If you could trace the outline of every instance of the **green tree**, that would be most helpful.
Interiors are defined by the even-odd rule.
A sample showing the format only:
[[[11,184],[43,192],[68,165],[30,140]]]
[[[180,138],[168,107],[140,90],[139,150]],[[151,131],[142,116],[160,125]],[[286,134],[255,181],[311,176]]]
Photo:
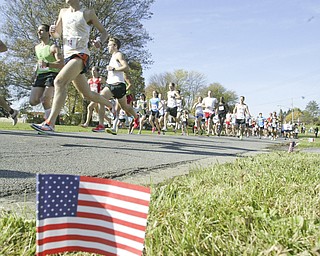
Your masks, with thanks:
[[[25,89],[30,90],[33,83],[32,78],[33,69],[35,64],[34,47],[38,42],[36,31],[38,26],[42,23],[53,24],[57,18],[59,10],[66,5],[64,1],[34,0],[5,0],[5,4],[1,8],[0,13],[2,14],[3,26],[0,31],[5,37],[5,41],[9,47],[10,51],[6,53],[8,57],[5,62],[8,68],[7,72],[0,74],[8,81],[7,85],[14,85]],[[150,54],[144,46],[151,38],[143,26],[142,21],[150,18],[152,14],[150,8],[154,0],[82,0],[81,2],[85,7],[94,8],[99,19],[106,28],[109,34],[117,37],[121,40],[122,44],[121,50],[125,53],[128,61],[138,62],[142,67],[146,67],[152,63]],[[99,50],[92,49],[90,66],[96,65],[104,69],[109,62],[110,56],[107,52],[107,43]],[[98,37],[98,30],[91,30],[91,39]],[[62,43],[57,40],[56,43],[60,45]]]
[[[313,119],[314,119],[310,112],[309,112],[305,110],[303,111],[302,112],[302,122],[306,123],[308,124],[313,123]]]
[[[293,110],[291,109],[288,111],[286,116],[285,119],[286,122],[292,122],[293,119],[293,123],[295,123],[302,122],[303,120],[303,112],[298,108],[294,108]]]
[[[143,76],[143,73],[142,66],[139,62],[133,61],[132,61],[130,62],[129,63],[130,68],[129,73],[129,77],[132,84],[132,86],[130,90],[133,95],[137,95],[139,93],[144,91],[145,89],[145,80]]]
[[[312,100],[314,101],[310,101],[307,105],[305,109],[305,111],[309,112],[312,117],[315,118],[319,116],[320,112],[319,106],[316,101]]]

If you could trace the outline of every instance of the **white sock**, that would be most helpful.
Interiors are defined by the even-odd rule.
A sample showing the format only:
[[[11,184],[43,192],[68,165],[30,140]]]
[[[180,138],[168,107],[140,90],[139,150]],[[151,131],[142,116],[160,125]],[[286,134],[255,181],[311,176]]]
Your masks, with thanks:
[[[116,130],[118,121],[119,120],[119,116],[117,115],[113,122],[113,126],[112,129],[115,130]]]

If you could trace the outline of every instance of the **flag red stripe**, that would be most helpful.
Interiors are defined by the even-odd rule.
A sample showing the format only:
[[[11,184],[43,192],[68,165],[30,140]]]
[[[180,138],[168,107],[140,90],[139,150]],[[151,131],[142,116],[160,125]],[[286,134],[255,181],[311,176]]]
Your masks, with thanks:
[[[122,213],[146,219],[147,218],[147,214],[132,210],[127,210],[129,209],[119,207],[112,205],[99,202],[94,202],[82,200],[78,200],[78,205],[80,206],[84,206],[102,208],[108,210],[116,211]]]
[[[105,245],[110,246],[128,251],[132,253],[139,254],[141,254],[141,251],[126,245],[118,243],[105,239],[94,237],[78,235],[64,235],[62,236],[49,237],[47,238],[38,240],[37,243],[40,246],[47,243],[52,243],[56,242],[74,240],[78,241],[82,241],[98,243]]]
[[[141,192],[150,193],[150,188],[132,184],[124,183],[119,181],[107,179],[98,178],[92,177],[80,176],[80,181],[85,182],[98,183],[100,184],[111,185],[123,188],[134,190]]]
[[[82,224],[74,223],[64,223],[62,224],[54,224],[46,225],[41,227],[37,227],[37,232],[39,233],[52,230],[67,229],[72,229],[72,228],[76,229],[80,229],[96,231],[102,232],[113,235],[118,236],[135,241],[140,243],[144,243],[144,239],[133,235],[112,229],[99,226],[95,225]]]
[[[124,201],[142,205],[147,206],[149,206],[149,201],[144,200],[118,194],[110,192],[98,190],[93,189],[81,188],[79,189],[79,193],[84,194],[94,195],[108,197],[121,200]]]
[[[77,212],[77,217],[87,218],[101,220],[111,222],[129,227],[130,228],[136,229],[141,231],[145,231],[147,227],[130,222],[108,216],[100,214],[89,213],[85,212]]]
[[[107,251],[91,248],[76,246],[68,246],[66,247],[61,247],[59,248],[46,250],[42,252],[35,254],[38,256],[46,256],[48,255],[66,252],[74,252],[78,251],[83,252],[94,253],[104,255],[112,256],[116,256],[118,255]],[[141,254],[142,253],[138,254],[141,255]]]

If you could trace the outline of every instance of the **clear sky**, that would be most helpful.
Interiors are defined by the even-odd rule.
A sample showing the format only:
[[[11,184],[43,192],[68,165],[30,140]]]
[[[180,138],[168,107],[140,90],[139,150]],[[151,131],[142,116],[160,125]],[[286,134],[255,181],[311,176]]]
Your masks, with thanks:
[[[315,0],[180,0],[156,0],[151,9],[154,14],[150,20],[143,22],[146,28],[154,40],[147,45],[155,64],[143,72],[147,83],[151,75],[181,69],[203,73],[207,78],[208,84],[218,82],[229,90],[234,90],[237,94],[246,96],[246,101],[252,113],[256,116],[261,110],[265,115],[272,111],[279,111],[280,107],[285,110],[292,106],[304,109],[308,101],[315,100],[320,105],[320,35],[319,31],[320,23],[320,2]]]

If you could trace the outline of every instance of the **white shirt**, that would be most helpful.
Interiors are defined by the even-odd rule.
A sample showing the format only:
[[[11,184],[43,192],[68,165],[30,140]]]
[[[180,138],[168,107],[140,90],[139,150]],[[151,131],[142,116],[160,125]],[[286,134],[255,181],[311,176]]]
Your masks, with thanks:
[[[125,81],[124,76],[124,72],[122,71],[108,71],[107,85],[108,84],[124,83]],[[116,54],[113,54],[110,60],[109,65],[115,68],[119,67],[122,65],[117,61],[116,56]]]
[[[63,14],[62,18],[63,32],[63,40],[64,58],[67,58],[74,54],[80,53],[84,53],[88,55],[90,54],[88,47],[89,37],[90,32],[91,28],[87,23],[84,17],[84,11],[80,10],[73,12],[68,8]]]
[[[245,119],[245,117],[246,105],[244,104],[237,103],[236,108],[237,106],[236,118],[239,119]]]
[[[204,112],[208,112],[213,113],[215,108],[215,106],[217,103],[217,99],[212,97],[213,98],[209,97],[205,97],[203,100],[203,104],[205,105],[205,109]]]
[[[176,91],[168,91],[167,96],[168,96],[167,107],[172,108],[176,107],[177,105],[177,101],[175,97],[176,93]]]

